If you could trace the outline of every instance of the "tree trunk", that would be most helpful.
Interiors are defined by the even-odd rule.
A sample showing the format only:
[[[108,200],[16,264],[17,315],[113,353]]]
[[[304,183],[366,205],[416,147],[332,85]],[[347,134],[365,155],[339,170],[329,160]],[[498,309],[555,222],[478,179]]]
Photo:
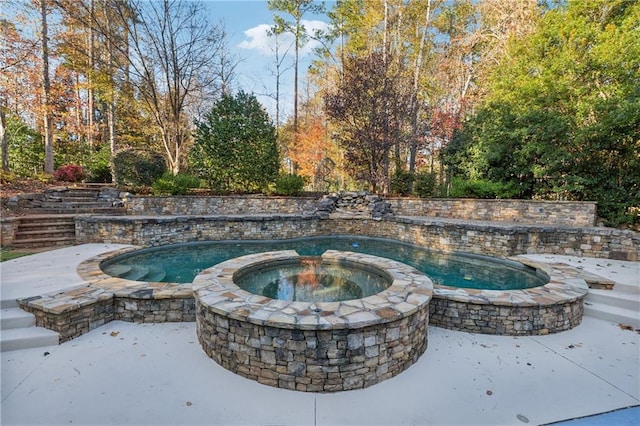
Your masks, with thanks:
[[[49,65],[48,34],[46,0],[40,0],[41,24],[42,60],[43,96],[42,102],[43,112],[43,125],[45,149],[45,154],[44,173],[53,174],[54,170],[53,137],[53,132],[50,108],[50,88]]]
[[[298,125],[298,78],[299,58],[300,36],[299,34],[300,30],[300,19],[298,16],[296,19],[295,52],[294,69],[294,137],[297,141]]]
[[[115,88],[114,73],[113,48],[111,40],[107,38],[106,47],[109,83],[107,99],[107,129],[111,158],[110,164],[112,179],[112,183],[117,183],[116,179],[115,166],[113,159],[117,150],[116,141],[116,117],[115,98],[116,86]],[[107,28],[111,29],[111,23],[107,7],[107,3],[105,1],[104,8]]]
[[[414,74],[413,89],[411,99],[411,142],[409,164],[409,171],[412,175],[415,171],[415,166],[417,153],[418,123],[419,110],[418,97],[419,79],[422,66],[424,47],[426,40],[427,33],[430,20],[431,6],[431,0],[427,0],[427,8],[425,20],[425,25],[422,33],[414,70]],[[414,183],[411,179],[409,186],[410,193],[413,189]]]
[[[93,82],[94,64],[94,58],[95,45],[93,25],[88,25],[89,34],[89,38],[88,42],[89,50],[88,64],[89,68],[87,75],[87,125],[86,133],[87,143],[92,150],[94,146],[94,111],[95,107],[94,100]],[[90,0],[90,13],[92,17],[95,15],[94,0]]]
[[[8,146],[8,139],[6,130],[7,126],[4,99],[0,103],[0,140],[2,156],[2,172],[9,172]]]

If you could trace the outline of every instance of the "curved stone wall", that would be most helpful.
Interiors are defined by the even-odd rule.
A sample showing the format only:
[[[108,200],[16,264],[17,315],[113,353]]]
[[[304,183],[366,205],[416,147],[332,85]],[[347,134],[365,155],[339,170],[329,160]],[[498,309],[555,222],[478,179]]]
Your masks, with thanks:
[[[198,339],[206,353],[220,365],[243,376],[267,385],[294,390],[321,392],[343,391],[367,387],[398,374],[416,362],[427,346],[428,307],[433,285],[430,279],[412,267],[388,259],[357,253],[329,250],[322,255],[323,261],[356,263],[380,270],[392,279],[391,286],[380,293],[361,299],[333,302],[293,302],[258,296],[241,289],[233,282],[234,275],[243,269],[259,264],[264,265],[299,257],[295,251],[268,252],[240,257],[219,264],[202,272],[194,281],[193,286],[197,308],[196,318]]]
[[[450,329],[475,333],[502,335],[545,335],[569,330],[580,324],[583,316],[583,301],[588,292],[588,287],[585,281],[577,275],[576,270],[566,265],[559,264],[549,265],[516,258],[515,260],[535,268],[549,277],[548,283],[543,286],[520,290],[499,291],[435,286],[432,300],[430,304],[430,324]]]

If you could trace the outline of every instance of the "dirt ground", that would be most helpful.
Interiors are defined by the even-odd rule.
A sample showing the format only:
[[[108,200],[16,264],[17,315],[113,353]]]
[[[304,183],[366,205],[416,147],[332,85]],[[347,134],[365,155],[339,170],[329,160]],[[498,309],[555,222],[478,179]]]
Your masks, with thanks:
[[[23,193],[36,193],[41,192],[48,188],[63,186],[63,183],[45,183],[38,180],[28,179],[23,179],[19,180],[15,180],[8,182],[3,182],[0,186],[0,198],[8,198]]]

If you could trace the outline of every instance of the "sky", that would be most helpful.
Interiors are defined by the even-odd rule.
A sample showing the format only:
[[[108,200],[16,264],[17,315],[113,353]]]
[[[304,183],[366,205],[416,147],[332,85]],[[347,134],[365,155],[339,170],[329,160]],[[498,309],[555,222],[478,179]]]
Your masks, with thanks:
[[[236,69],[238,89],[254,93],[275,121],[275,101],[265,94],[275,95],[276,76],[275,69],[274,37],[269,37],[266,32],[274,23],[273,12],[268,9],[266,0],[209,0],[204,2],[211,14],[210,19],[212,23],[223,22],[228,38],[229,49],[239,62]],[[290,68],[281,76],[280,105],[280,113],[281,119],[292,114],[294,78],[293,66],[294,51],[292,46],[281,68]],[[313,48],[317,46],[317,42],[311,41],[300,51],[299,80],[299,92],[304,86],[306,70],[314,57]],[[303,24],[307,30],[324,29],[328,24],[328,18],[325,14],[317,15],[308,14],[304,16]],[[293,45],[293,35],[283,33],[280,37],[280,52]],[[327,8],[331,8],[331,3],[327,2]],[[287,19],[286,14],[280,14]]]

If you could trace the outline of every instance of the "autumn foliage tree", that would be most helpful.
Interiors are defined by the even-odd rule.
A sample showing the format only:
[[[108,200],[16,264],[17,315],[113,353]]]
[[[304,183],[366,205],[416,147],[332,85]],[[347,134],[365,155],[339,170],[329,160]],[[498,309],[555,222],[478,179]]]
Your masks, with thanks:
[[[372,191],[389,192],[389,178],[391,154],[392,147],[403,137],[403,126],[407,113],[407,93],[403,90],[397,77],[389,74],[382,55],[377,52],[364,57],[356,56],[349,58],[345,64],[344,78],[334,90],[327,93],[325,97],[325,106],[328,117],[337,130],[336,136],[345,156],[345,167],[355,179],[367,184]]]

